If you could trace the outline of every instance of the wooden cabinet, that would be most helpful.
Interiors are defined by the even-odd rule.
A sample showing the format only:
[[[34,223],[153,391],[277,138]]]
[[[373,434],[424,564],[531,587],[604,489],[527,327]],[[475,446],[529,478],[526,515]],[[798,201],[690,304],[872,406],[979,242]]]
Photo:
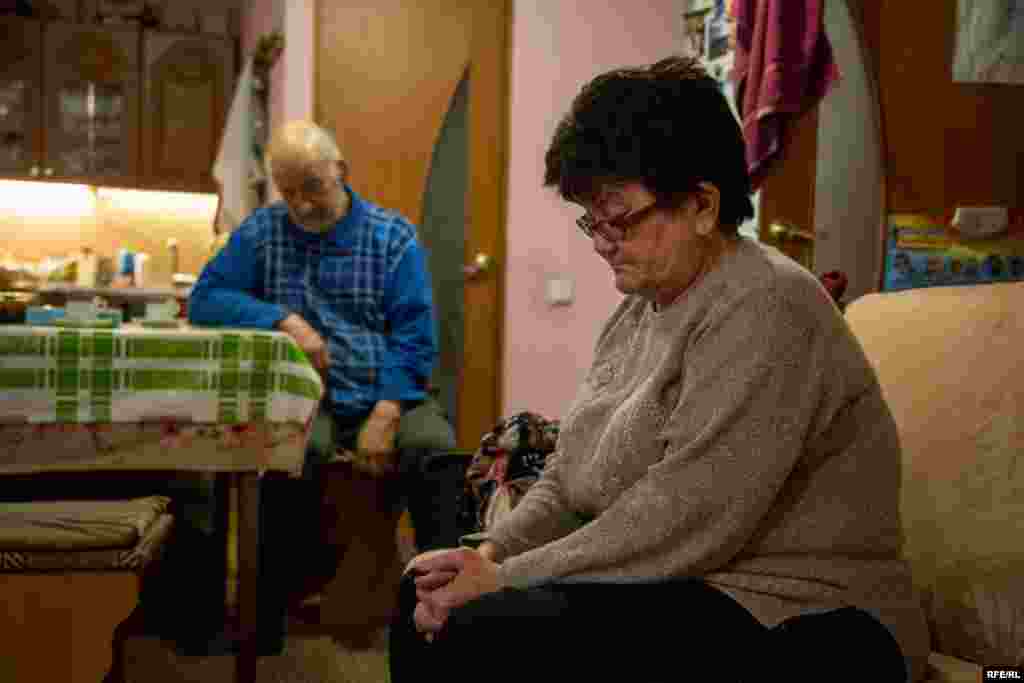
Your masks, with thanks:
[[[38,21],[0,17],[0,178],[59,180],[102,185],[167,190],[216,192],[217,188],[211,173],[234,88],[235,48],[232,38],[216,35],[140,31],[137,27]]]
[[[29,177],[41,173],[42,139],[41,115],[42,111],[42,26],[36,21],[4,17],[0,22],[0,174],[10,177]]]
[[[97,184],[132,184],[138,175],[140,82],[139,73],[140,33],[136,28],[50,23],[44,29],[45,60],[44,64],[46,121],[44,174],[57,179],[91,182]]]
[[[151,32],[144,36],[144,88],[142,138],[143,183],[169,189],[216,191],[217,187],[211,174],[232,94],[234,81],[233,46],[230,39],[213,36]]]

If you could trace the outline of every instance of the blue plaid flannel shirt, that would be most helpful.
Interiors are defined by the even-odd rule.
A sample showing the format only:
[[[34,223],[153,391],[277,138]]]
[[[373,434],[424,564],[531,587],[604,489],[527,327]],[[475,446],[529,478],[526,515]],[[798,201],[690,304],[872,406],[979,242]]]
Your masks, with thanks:
[[[237,228],[221,251],[207,264],[192,291],[189,303],[189,317],[192,324],[271,329],[292,312],[300,314],[326,341],[331,360],[327,381],[329,407],[338,418],[357,420],[367,414],[378,400],[422,401],[436,355],[431,285],[424,252],[416,239],[415,228],[398,214],[378,207],[347,188],[352,199],[349,214],[323,236],[299,229],[291,220],[283,201],[256,211]]]

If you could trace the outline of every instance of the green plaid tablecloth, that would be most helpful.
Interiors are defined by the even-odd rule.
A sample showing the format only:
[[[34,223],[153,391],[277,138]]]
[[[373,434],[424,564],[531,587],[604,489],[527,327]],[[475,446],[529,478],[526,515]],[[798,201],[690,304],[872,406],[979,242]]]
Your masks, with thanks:
[[[164,469],[231,470],[282,469],[298,474],[302,467],[305,445],[324,388],[320,376],[289,337],[278,332],[187,328],[170,330],[123,327],[115,330],[0,326],[0,473],[32,472],[50,469]]]

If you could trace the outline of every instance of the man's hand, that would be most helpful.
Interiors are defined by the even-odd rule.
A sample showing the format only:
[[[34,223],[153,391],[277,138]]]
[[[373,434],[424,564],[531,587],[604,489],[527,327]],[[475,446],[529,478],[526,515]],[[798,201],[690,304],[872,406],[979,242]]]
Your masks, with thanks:
[[[480,554],[476,549],[461,548],[422,556],[412,560],[412,570],[418,575],[415,580],[418,602],[414,612],[414,621],[417,629],[430,641],[442,629],[451,610],[458,608],[483,595],[500,590],[502,586],[498,571],[498,565]]]
[[[278,328],[290,336],[304,353],[315,368],[322,373],[326,372],[330,364],[330,359],[327,345],[319,333],[300,316],[293,313],[279,322]]]
[[[375,476],[382,476],[394,474],[397,468],[395,460],[395,441],[401,417],[401,408],[397,402],[383,400],[378,402],[360,431],[357,441],[357,458]]]

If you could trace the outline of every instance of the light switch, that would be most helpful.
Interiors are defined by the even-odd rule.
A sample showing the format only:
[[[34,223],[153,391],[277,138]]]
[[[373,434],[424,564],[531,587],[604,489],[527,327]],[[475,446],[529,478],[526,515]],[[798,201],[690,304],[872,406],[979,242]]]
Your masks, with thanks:
[[[548,304],[554,306],[571,304],[573,300],[573,279],[562,277],[552,277],[547,280],[546,287],[546,298]]]

